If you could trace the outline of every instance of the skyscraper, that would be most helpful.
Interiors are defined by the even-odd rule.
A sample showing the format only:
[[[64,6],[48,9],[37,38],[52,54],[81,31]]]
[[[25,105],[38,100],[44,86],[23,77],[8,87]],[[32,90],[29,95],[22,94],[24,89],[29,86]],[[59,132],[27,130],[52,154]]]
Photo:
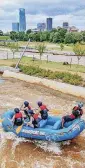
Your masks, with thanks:
[[[47,31],[51,31],[52,29],[52,18],[47,18]]]
[[[12,23],[12,31],[19,32],[19,23],[17,21],[16,23]]]
[[[37,25],[37,29],[40,31],[44,31],[46,28],[46,24],[44,23],[38,23]]]
[[[25,9],[21,8],[19,10],[19,31],[22,31],[20,32],[25,31],[26,31],[26,20],[25,13]]]
[[[63,27],[64,29],[68,29],[69,27],[69,23],[67,22],[63,22]]]

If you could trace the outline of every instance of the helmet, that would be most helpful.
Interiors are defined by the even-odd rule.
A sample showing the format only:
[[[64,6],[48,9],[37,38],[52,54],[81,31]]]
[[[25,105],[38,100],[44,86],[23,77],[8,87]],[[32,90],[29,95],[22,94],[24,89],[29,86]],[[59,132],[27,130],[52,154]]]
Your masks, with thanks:
[[[33,115],[34,114],[33,110],[28,110],[28,114]]]
[[[81,102],[77,104],[79,105],[78,106],[81,108],[83,107],[83,103]]]
[[[41,101],[37,101],[39,102],[37,103],[39,107],[42,106],[42,102]]]
[[[20,109],[19,111],[19,108],[15,108],[14,111],[15,113],[19,113]]]
[[[27,108],[29,104],[29,102],[27,101],[25,101],[24,104]]]

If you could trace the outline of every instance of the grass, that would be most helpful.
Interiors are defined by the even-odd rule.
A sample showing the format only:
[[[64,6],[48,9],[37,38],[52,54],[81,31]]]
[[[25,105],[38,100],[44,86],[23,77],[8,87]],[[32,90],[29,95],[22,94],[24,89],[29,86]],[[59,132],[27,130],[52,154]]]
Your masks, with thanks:
[[[43,61],[38,60],[34,61],[32,61],[32,58],[24,57],[23,57],[21,61],[21,64],[27,65],[31,66],[30,65],[34,66],[38,66],[43,69],[55,71],[57,70],[60,71],[67,71],[76,72],[80,72],[85,73],[85,66],[79,65],[71,65],[71,67],[70,69],[70,65],[63,65],[63,63],[61,62],[50,62],[46,63],[48,62],[43,60]]]
[[[47,50],[54,50],[61,51],[60,46],[60,44],[51,43],[47,42],[44,42],[46,46]],[[72,52],[73,50],[73,45],[64,45],[64,50],[62,51],[68,51]],[[31,48],[36,48],[34,47],[40,43],[38,42],[29,42],[29,45],[27,45]],[[27,42],[25,42],[19,41],[18,44],[19,42],[19,46],[23,46],[27,44]]]
[[[68,71],[72,73],[79,72],[85,73],[85,66],[79,65],[71,65],[71,67],[70,69],[70,65],[63,65],[63,63],[61,62],[49,62],[42,60],[44,61],[37,60],[33,61],[32,58],[27,57],[23,57],[20,63],[27,66],[31,66],[38,67],[44,69],[53,71],[68,72]],[[6,65],[10,66],[17,63],[18,59],[10,59],[8,60],[0,60],[0,65]]]
[[[8,36],[0,36],[0,40],[9,40],[11,38]]]

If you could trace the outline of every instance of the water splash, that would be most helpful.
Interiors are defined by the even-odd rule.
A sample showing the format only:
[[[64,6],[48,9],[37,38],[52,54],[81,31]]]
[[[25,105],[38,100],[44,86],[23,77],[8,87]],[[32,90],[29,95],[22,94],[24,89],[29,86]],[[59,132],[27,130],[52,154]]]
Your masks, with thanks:
[[[60,143],[50,142],[43,141],[45,142],[41,141],[37,141],[35,142],[36,146],[42,148],[46,153],[46,151],[54,153],[59,155],[62,154],[61,147]]]

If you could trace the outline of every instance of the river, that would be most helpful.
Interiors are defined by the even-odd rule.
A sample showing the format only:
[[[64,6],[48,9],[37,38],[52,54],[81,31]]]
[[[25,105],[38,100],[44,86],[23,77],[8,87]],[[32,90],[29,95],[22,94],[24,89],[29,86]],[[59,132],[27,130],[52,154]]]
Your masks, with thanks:
[[[0,125],[0,168],[85,168],[85,132],[83,131],[80,136],[79,136],[75,139],[71,141],[64,142],[58,143],[49,142],[35,141],[28,140],[20,138],[18,138],[12,133],[5,133]],[[68,95],[62,93],[39,85],[30,84],[25,82],[14,79],[4,79],[6,80],[0,82],[0,114],[9,109],[11,109],[16,107],[20,107],[24,100],[29,100],[30,103],[33,108],[36,107],[36,103],[38,100],[42,100],[48,107],[53,109],[56,108],[57,110],[56,112],[51,110],[51,114],[53,115],[57,115],[61,116],[70,113],[71,110],[73,106],[77,101],[81,101],[85,102],[85,99],[83,99]],[[85,114],[83,116],[85,119]]]

